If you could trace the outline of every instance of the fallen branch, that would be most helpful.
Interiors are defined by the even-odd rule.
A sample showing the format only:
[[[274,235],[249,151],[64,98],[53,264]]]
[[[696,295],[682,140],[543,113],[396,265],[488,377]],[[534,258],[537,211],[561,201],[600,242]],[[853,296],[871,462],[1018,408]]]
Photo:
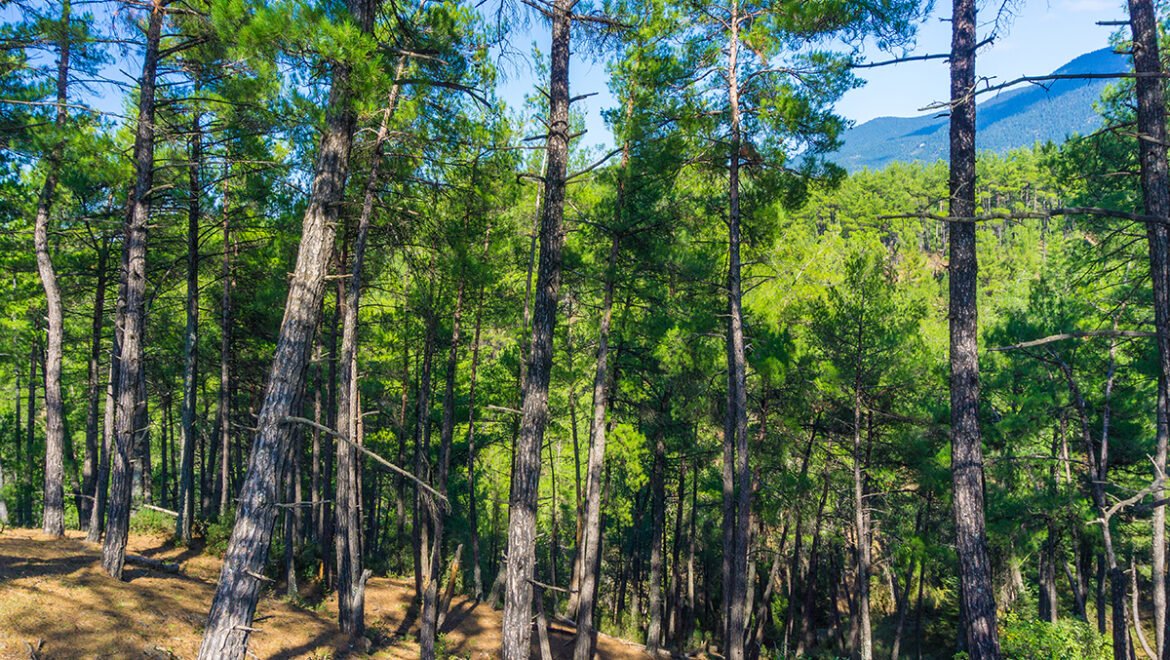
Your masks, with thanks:
[[[155,511],[169,515],[177,518],[180,514],[178,512],[149,504],[142,504],[141,508],[147,509]]]
[[[129,564],[142,566],[156,571],[174,574],[180,574],[180,565],[177,563],[165,561],[134,554],[125,554],[125,563]]]

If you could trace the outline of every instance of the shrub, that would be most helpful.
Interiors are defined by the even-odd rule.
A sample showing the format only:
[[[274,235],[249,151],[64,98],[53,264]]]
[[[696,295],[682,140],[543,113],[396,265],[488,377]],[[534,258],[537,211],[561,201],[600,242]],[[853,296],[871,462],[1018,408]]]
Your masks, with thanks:
[[[130,531],[134,533],[168,536],[174,533],[175,521],[173,517],[155,510],[142,508],[132,513],[129,525]]]
[[[224,555],[234,527],[234,510],[230,510],[220,515],[218,520],[207,524],[204,534],[206,552],[221,558]]]
[[[1112,656],[1111,646],[1106,638],[1085,622],[1073,619],[1063,619],[1055,624],[1023,617],[1016,613],[1009,613],[1000,618],[1000,630],[1001,646],[1004,657],[1014,660],[1109,660]]]

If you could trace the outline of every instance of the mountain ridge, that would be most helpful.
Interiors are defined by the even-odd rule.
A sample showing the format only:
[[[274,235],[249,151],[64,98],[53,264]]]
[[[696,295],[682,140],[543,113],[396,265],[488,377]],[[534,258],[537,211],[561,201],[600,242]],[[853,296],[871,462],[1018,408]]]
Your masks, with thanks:
[[[999,153],[1048,141],[1063,142],[1070,134],[1091,132],[1100,126],[1101,119],[1093,107],[1110,79],[1062,79],[1027,87],[1001,91],[977,106],[977,149]],[[945,116],[936,113],[909,117],[882,116],[852,127],[845,133],[842,147],[830,159],[851,172],[867,168],[879,169],[893,162],[932,162],[946,158],[948,153],[948,123]],[[1080,55],[1054,71],[1052,75],[1074,75],[1088,73],[1119,73],[1129,70],[1128,59],[1107,47]]]

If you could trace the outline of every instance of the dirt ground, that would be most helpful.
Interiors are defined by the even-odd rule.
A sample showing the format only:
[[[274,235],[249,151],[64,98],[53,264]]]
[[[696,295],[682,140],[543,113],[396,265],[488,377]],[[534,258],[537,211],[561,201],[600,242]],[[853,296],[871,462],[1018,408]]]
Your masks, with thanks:
[[[196,654],[219,569],[219,559],[189,548],[173,547],[163,538],[131,535],[130,552],[181,564],[181,575],[163,573],[128,564],[124,583],[107,578],[100,570],[100,547],[86,543],[82,534],[71,531],[66,539],[53,540],[33,530],[9,529],[0,534],[0,658],[193,658]],[[261,598],[249,649],[259,658],[417,658],[416,621],[410,606],[413,594],[412,582],[376,577],[367,584],[366,622],[376,646],[367,654],[347,647],[347,639],[337,632],[335,600],[310,610],[275,595]],[[501,614],[485,604],[456,597],[443,630],[447,651],[452,657],[477,659],[499,657]],[[607,636],[599,636],[597,657],[608,660],[649,658],[642,646]],[[571,631],[554,625],[550,631],[554,657],[571,657]]]

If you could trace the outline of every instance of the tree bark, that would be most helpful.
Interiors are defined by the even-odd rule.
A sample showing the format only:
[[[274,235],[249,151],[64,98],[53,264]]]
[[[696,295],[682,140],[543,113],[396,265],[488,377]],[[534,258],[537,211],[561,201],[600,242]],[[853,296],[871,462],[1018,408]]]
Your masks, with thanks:
[[[154,141],[155,89],[164,11],[162,5],[156,2],[149,14],[142,74],[139,89],[139,104],[133,158],[136,171],[136,181],[131,197],[124,230],[124,293],[117,323],[121,330],[118,377],[115,393],[116,404],[112,461],[112,471],[102,563],[106,574],[121,580],[129,528],[132,476],[131,460],[140,434],[146,430],[137,427],[145,402],[138,397],[143,374],[146,277],[146,244],[154,170]]]
[[[232,426],[232,362],[233,320],[232,301],[235,284],[232,266],[232,239],[229,177],[229,166],[225,166],[222,215],[223,237],[221,312],[220,380],[217,406],[219,422],[218,452],[219,472],[216,488],[218,495],[218,516],[227,515],[231,502],[230,453]]]
[[[92,519],[96,496],[95,490],[105,454],[104,442],[101,436],[99,409],[102,392],[100,368],[101,350],[104,328],[105,297],[108,280],[109,239],[103,236],[97,251],[97,278],[91,327],[90,352],[87,367],[87,404],[85,444],[86,448],[86,459],[83,471],[82,492],[90,497],[82,498],[82,506],[79,510],[79,517],[82,527],[88,531]]]
[[[606,441],[606,414],[608,407],[609,388],[608,351],[620,238],[616,232],[612,237],[607,266],[598,334],[598,341],[593,389],[593,405],[590,423],[590,441],[587,461],[586,494],[584,506],[584,524],[579,566],[581,576],[575,616],[577,633],[574,645],[574,660],[588,660],[592,658],[596,637],[593,622],[599,580],[601,524],[601,478],[604,465]],[[624,179],[619,179],[617,213],[621,213],[624,200]],[[623,152],[622,170],[628,166],[628,145]]]
[[[972,660],[997,659],[1000,653],[991,570],[988,555],[984,510],[983,455],[978,416],[979,393],[976,226],[972,221],[952,220],[950,224],[950,371],[953,507],[956,524],[956,551],[959,561],[960,593],[965,617],[959,622]],[[974,217],[976,172],[975,115],[976,9],[975,0],[953,0],[951,57],[950,62],[951,82],[949,214],[952,219]]]
[[[188,544],[191,539],[191,530],[194,520],[194,477],[196,390],[198,367],[199,272],[200,255],[199,246],[201,185],[200,180],[200,169],[202,157],[202,139],[199,113],[192,119],[192,134],[190,140],[190,152],[188,200],[186,305],[186,326],[184,336],[184,362],[183,393],[181,415],[181,434],[182,455],[180,469],[175,537]]]
[[[555,0],[552,9],[552,42],[549,84],[550,109],[546,150],[545,191],[540,230],[540,252],[533,312],[533,325],[519,431],[515,451],[508,537],[506,591],[503,618],[503,657],[507,660],[527,660],[530,651],[533,571],[535,560],[536,522],[543,436],[548,419],[548,391],[552,365],[553,339],[561,275],[563,243],[563,220],[569,144],[569,80],[571,0]]]
[[[1158,218],[1170,218],[1170,173],[1168,169],[1165,91],[1159,50],[1156,14],[1152,0],[1128,0],[1132,39],[1134,72],[1141,75],[1136,80],[1137,114],[1140,174],[1145,214]],[[1147,233],[1159,369],[1156,423],[1156,469],[1163,474],[1166,470],[1170,415],[1167,389],[1170,385],[1170,228],[1162,222],[1148,222]],[[1166,642],[1166,520],[1165,507],[1156,507],[1153,514],[1152,565],[1154,620],[1157,653],[1165,659],[1170,657]],[[1164,488],[1159,487],[1153,494],[1155,499],[1161,499]]]
[[[373,147],[373,157],[364,188],[363,202],[358,220],[350,277],[346,288],[340,361],[341,370],[338,391],[337,432],[346,442],[337,442],[337,491],[335,515],[339,565],[338,584],[339,623],[342,630],[357,638],[364,633],[364,606],[356,598],[362,570],[359,507],[361,496],[359,481],[360,465],[354,443],[360,421],[358,410],[358,375],[356,371],[357,335],[364,260],[382,158],[383,147],[389,136],[389,124],[397,107],[400,85],[393,84]],[[404,56],[399,56],[395,77],[400,78],[406,61]]]
[[[481,285],[477,299],[473,334],[469,389],[467,442],[468,446],[467,468],[468,490],[468,521],[472,558],[473,585],[474,595],[478,602],[484,595],[479,544],[477,499],[475,426],[476,418],[476,391],[484,294],[484,287]],[[485,239],[485,257],[487,252]]]
[[[308,208],[305,213],[296,266],[292,276],[275,355],[258,421],[258,430],[241,490],[233,533],[227,549],[199,654],[202,660],[242,658],[245,654],[261,583],[255,576],[264,571],[276,517],[280,485],[288,459],[288,445],[293,431],[286,422],[299,398],[319,316],[339,208],[342,200],[356,121],[350,66],[341,60],[332,64],[332,85]],[[351,0],[349,14],[363,32],[370,33],[377,8],[377,0]]]
[[[747,588],[746,577],[750,528],[751,476],[748,456],[747,423],[746,362],[743,323],[741,269],[740,151],[742,135],[739,99],[738,58],[741,16],[738,0],[732,0],[730,9],[727,78],[730,118],[728,243],[728,304],[729,312],[727,334],[728,388],[724,440],[724,539],[726,550],[724,561],[725,620],[724,655],[731,660],[743,660],[746,642],[747,620]],[[735,467],[730,470],[728,463],[733,462]]]
[[[861,436],[862,410],[861,373],[859,363],[855,382],[853,420],[853,454],[852,459],[853,487],[853,506],[856,561],[856,583],[855,594],[857,605],[857,627],[854,634],[858,641],[858,654],[861,660],[872,660],[873,654],[872,632],[870,620],[870,580],[871,550],[869,536],[869,524],[865,498],[865,478],[863,472],[864,453]],[[859,323],[858,351],[859,361],[861,353],[861,328]]]
[[[118,377],[120,358],[120,331],[115,328],[105,393],[101,448],[93,496],[93,506],[90,512],[90,520],[87,532],[87,541],[94,543],[100,542],[104,533],[108,495],[110,468],[113,452],[115,407],[114,390]]]
[[[45,360],[45,398],[46,432],[44,486],[44,505],[42,529],[45,534],[59,537],[64,535],[64,415],[61,386],[63,327],[63,303],[49,247],[48,229],[65,143],[64,133],[67,121],[67,98],[71,40],[71,0],[63,0],[60,17],[56,86],[55,141],[46,160],[46,176],[39,196],[34,227],[34,241],[38,274],[45,293],[47,312],[47,340]]]
[[[461,272],[457,285],[452,322],[452,332],[446,366],[440,435],[439,463],[437,473],[436,486],[440,493],[446,495],[452,442],[454,429],[456,371],[457,370],[465,280]],[[437,549],[433,554],[429,575],[425,576],[425,585],[423,595],[422,618],[420,624],[420,649],[422,658],[430,660],[435,657],[435,640],[438,630],[440,615],[438,597],[444,527],[444,514],[433,505],[427,507],[432,544]],[[471,184],[475,188],[474,175]]]

